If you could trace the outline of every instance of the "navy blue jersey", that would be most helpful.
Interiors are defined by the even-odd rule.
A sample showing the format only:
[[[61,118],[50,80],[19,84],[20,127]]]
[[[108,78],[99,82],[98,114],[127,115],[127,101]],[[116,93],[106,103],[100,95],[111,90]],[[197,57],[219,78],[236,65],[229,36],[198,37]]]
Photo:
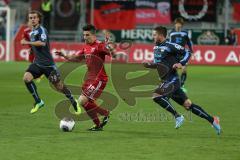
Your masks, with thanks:
[[[192,44],[189,38],[188,33],[188,32],[184,30],[178,31],[177,32],[174,28],[169,34],[169,41],[173,43],[175,43],[181,45],[183,47],[185,47],[185,45],[188,45],[189,48],[192,53]]]
[[[46,29],[44,27],[40,26],[39,27],[34,29],[29,33],[30,35],[30,41],[32,42],[39,41],[44,42],[47,44],[44,46],[35,46],[31,45],[31,47],[35,56],[35,58],[33,62],[41,66],[52,66],[54,65],[54,61],[52,56],[50,52],[50,48],[48,35]]]
[[[173,78],[178,79],[178,75],[176,69],[173,69],[173,65],[177,63],[181,63],[183,66],[187,63],[191,56],[191,52],[183,47],[175,43],[164,41],[164,42],[156,44],[153,49],[154,49],[153,54],[154,52],[154,62],[152,63],[154,66],[155,64],[158,71],[158,73],[162,72],[162,67],[158,68],[159,64],[166,66],[168,68],[166,73],[164,75],[159,75],[162,80],[170,80]],[[180,55],[182,56],[179,56]],[[180,57],[182,58],[179,58]]]

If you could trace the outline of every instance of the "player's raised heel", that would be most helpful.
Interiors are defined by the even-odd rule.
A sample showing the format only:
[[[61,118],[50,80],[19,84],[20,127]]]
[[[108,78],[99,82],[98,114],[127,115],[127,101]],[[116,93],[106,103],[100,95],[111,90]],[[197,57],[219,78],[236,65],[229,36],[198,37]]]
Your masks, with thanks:
[[[83,112],[82,111],[78,102],[79,101],[75,99],[76,104],[77,102],[76,110],[74,107],[75,112],[73,112],[77,115],[79,115]]]
[[[213,128],[215,129],[217,134],[220,135],[221,134],[221,130],[220,121],[219,117],[215,116],[214,117],[213,116],[214,120],[212,124]]]
[[[182,115],[180,116],[175,119],[176,121],[175,129],[176,129],[180,128],[184,121],[184,116]]]
[[[99,125],[102,127],[104,127],[109,121],[111,112],[110,114],[109,112],[109,115],[104,117],[101,124]]]
[[[95,125],[89,129],[87,130],[90,131],[103,131],[103,128],[101,126],[97,126]]]
[[[35,113],[41,108],[44,106],[44,102],[41,100],[40,102],[35,104],[33,108],[32,108],[30,112],[31,114]]]

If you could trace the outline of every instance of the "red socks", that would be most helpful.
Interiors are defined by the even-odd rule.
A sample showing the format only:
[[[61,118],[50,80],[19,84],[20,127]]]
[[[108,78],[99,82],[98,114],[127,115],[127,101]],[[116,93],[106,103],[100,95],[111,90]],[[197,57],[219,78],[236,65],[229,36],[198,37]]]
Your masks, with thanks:
[[[103,116],[108,116],[109,115],[109,111],[103,108],[99,107],[96,103],[92,102],[90,102],[90,105],[92,105],[95,111],[99,114]]]
[[[96,126],[100,126],[100,121],[97,114],[99,114],[103,116],[107,116],[109,115],[109,111],[98,106],[93,102],[87,102],[84,106],[84,108],[89,116],[93,121],[96,125]]]

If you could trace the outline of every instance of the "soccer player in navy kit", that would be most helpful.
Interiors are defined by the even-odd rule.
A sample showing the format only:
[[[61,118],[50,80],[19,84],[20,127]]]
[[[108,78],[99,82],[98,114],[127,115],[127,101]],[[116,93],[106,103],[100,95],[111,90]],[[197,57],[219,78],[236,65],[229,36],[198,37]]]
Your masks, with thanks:
[[[169,41],[173,43],[175,43],[184,47],[187,45],[190,51],[193,52],[192,45],[192,44],[189,38],[188,33],[187,31],[182,29],[184,22],[185,21],[181,18],[176,18],[174,22],[175,22],[175,29],[172,30],[169,34]],[[182,67],[181,82],[181,86],[184,92],[186,92],[187,91],[184,86],[185,80],[186,82],[187,74],[187,70],[186,66],[184,66]]]
[[[205,111],[200,106],[193,103],[191,101],[187,96],[182,90],[180,84],[179,75],[178,77],[177,69],[179,69],[187,63],[191,55],[190,51],[181,46],[177,44],[166,41],[167,30],[165,27],[159,26],[154,29],[153,34],[153,38],[155,43],[154,50],[154,62],[145,62],[144,65],[147,68],[152,68],[157,70],[162,81],[158,88],[154,91],[153,95],[153,99],[156,103],[169,112],[175,117],[176,122],[175,129],[179,128],[184,122],[184,117],[177,112],[172,105],[169,100],[170,98],[180,105],[184,106],[188,110],[189,110],[196,115],[207,120],[214,128],[219,135],[221,131],[221,128],[219,122],[219,118],[214,116],[214,117],[210,115]],[[181,55],[182,59],[179,59],[179,55]]]
[[[33,80],[39,77],[43,74],[44,74],[55,87],[58,91],[62,92],[70,101],[74,108],[75,112],[75,114],[79,114],[81,113],[81,109],[78,104],[74,99],[72,95],[70,90],[66,87],[60,79],[60,75],[55,64],[52,56],[50,52],[50,49],[48,35],[46,29],[40,25],[42,16],[40,12],[36,11],[30,11],[28,15],[28,19],[31,24],[32,28],[31,32],[29,33],[30,39],[30,41],[26,40],[27,39],[22,39],[21,42],[22,45],[30,45],[35,57],[34,60],[29,66],[24,75],[23,79],[27,88],[32,95],[35,101],[34,107],[31,109],[30,113],[34,113],[38,111],[40,108],[44,106],[44,103],[42,99],[41,100],[38,94],[37,89],[37,88]]]

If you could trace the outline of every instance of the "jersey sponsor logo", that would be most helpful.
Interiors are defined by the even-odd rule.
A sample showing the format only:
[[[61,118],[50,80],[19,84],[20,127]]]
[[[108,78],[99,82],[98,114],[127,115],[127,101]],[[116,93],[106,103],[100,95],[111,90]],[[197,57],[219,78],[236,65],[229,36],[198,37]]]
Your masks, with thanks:
[[[185,48],[181,46],[182,45],[174,44],[175,48],[179,50],[183,50]]]
[[[33,34],[35,36],[39,33],[38,30],[35,30],[31,32],[30,33],[31,36]]]
[[[154,50],[159,49],[162,51],[162,50],[166,50],[168,48],[165,46],[154,46],[153,50],[154,48]]]

